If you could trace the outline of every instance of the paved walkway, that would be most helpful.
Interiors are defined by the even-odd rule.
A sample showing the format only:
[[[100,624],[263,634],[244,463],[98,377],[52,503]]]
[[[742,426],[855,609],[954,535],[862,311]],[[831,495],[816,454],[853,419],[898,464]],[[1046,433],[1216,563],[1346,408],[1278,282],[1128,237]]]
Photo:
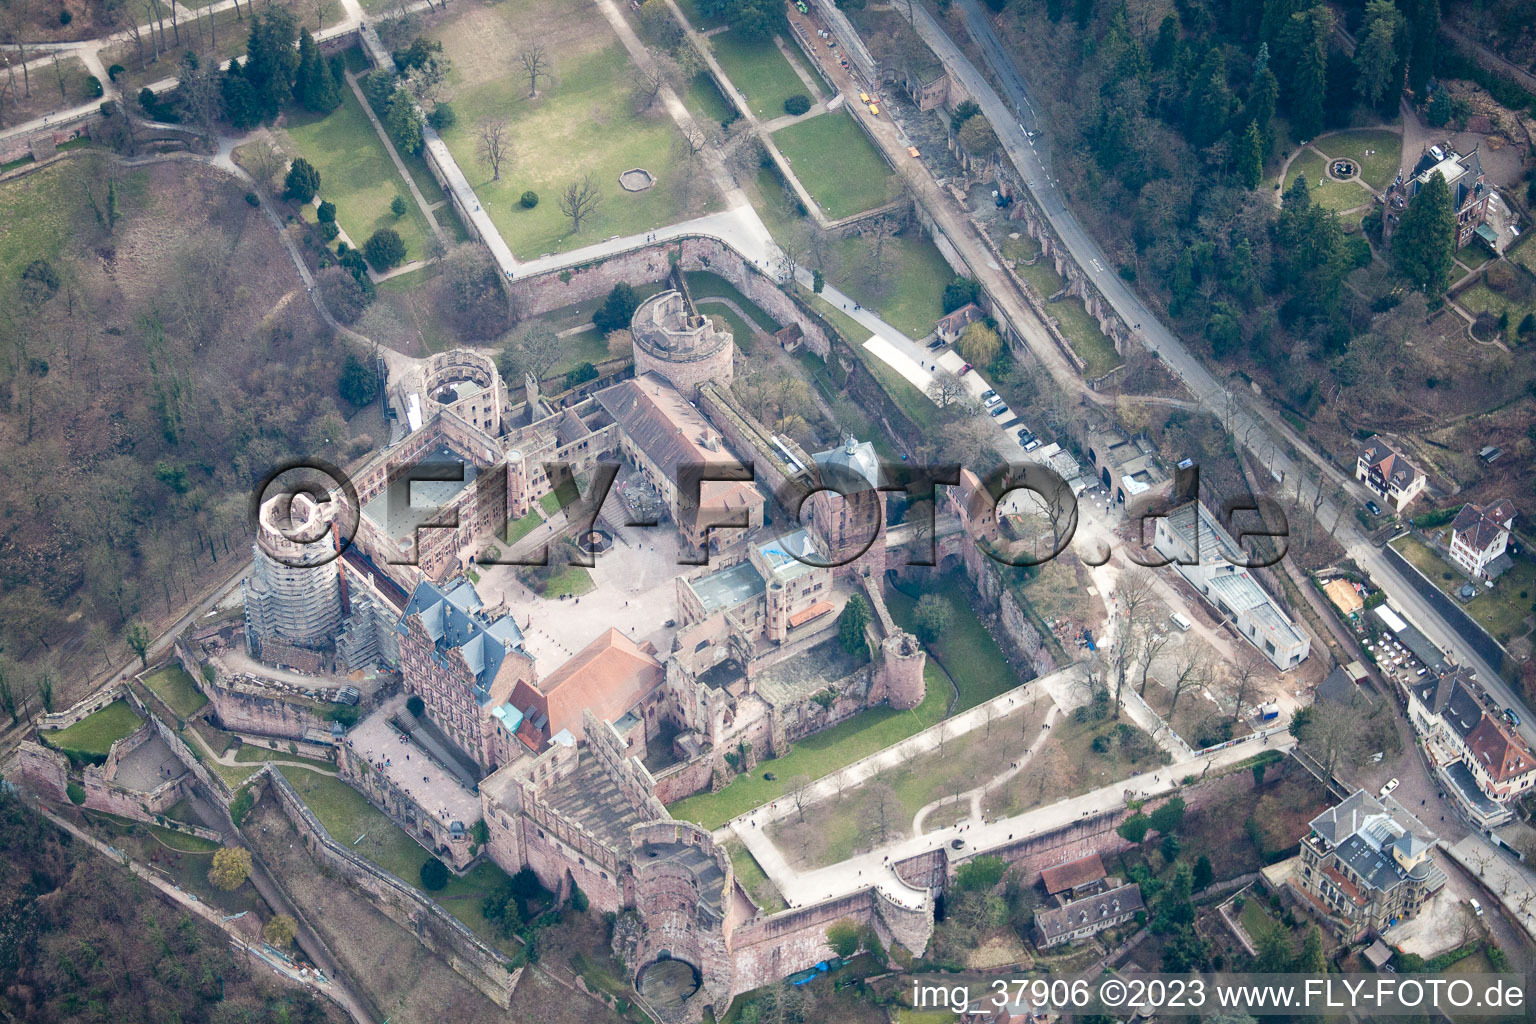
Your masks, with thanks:
[[[869,887],[877,887],[883,895],[902,906],[917,908],[927,897],[900,880],[891,865],[950,845],[957,840],[963,844],[961,856],[1002,846],[1015,839],[1050,831],[1092,814],[1123,808],[1129,799],[1147,799],[1175,793],[1185,777],[1219,770],[1268,749],[1289,750],[1295,740],[1280,732],[1272,736],[1256,736],[1222,750],[1165,766],[1152,777],[1137,777],[1131,790],[1122,781],[1012,817],[979,824],[968,822],[890,843],[826,868],[808,871],[792,868],[764,831],[764,821],[733,822],[730,828],[744,843],[791,906],[804,906],[847,896]]]
[[[1027,766],[1050,736],[1049,730],[1054,726],[1062,711],[1061,705],[1053,703],[1048,712],[1040,730],[1025,752],[1011,766],[980,785],[962,793],[957,797],[943,797],[929,803],[918,811],[912,822],[912,833],[919,836],[923,834],[925,821],[929,815],[943,806],[964,801],[968,806],[967,822],[979,823],[984,819],[983,801],[987,793],[1018,776]]]

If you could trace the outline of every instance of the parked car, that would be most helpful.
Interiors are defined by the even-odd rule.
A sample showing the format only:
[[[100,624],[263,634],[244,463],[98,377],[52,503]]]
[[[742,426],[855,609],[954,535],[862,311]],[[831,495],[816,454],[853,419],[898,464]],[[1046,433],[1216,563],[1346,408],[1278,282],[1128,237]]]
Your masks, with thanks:
[[[934,340],[928,343],[927,348],[930,350],[935,350],[942,347],[945,343],[942,338],[935,338]]]
[[[1393,777],[1382,787],[1379,793],[1379,798],[1384,798],[1392,793],[1399,785],[1399,778]]]
[[[1504,720],[1513,726],[1518,728],[1521,724],[1521,720],[1517,713],[1512,709],[1506,709],[1501,713]]]
[[[1017,432],[1018,441],[1022,445],[1033,439],[1034,435],[1025,427],[1021,427]]]
[[[1481,903],[1475,898],[1470,898],[1468,902],[1473,911],[1476,916],[1482,916],[1484,912]]]
[[[971,371],[972,367],[971,363],[965,363],[961,368],[958,375],[963,375]]]
[[[1003,400],[994,393],[983,395],[983,402],[986,407],[990,409],[1003,404]]]
[[[1031,452],[1041,446],[1041,441],[1037,438],[1032,438],[1023,445],[1025,452]]]
[[[994,417],[1002,417],[1011,415],[1009,408],[1004,404],[1000,403],[991,409],[991,415]]]
[[[1378,504],[1372,500],[1368,500],[1365,507],[1370,514],[1374,516],[1378,516],[1382,515],[1382,510]]]
[[[991,399],[997,397],[996,391],[992,389],[987,389],[982,394],[982,399]]]

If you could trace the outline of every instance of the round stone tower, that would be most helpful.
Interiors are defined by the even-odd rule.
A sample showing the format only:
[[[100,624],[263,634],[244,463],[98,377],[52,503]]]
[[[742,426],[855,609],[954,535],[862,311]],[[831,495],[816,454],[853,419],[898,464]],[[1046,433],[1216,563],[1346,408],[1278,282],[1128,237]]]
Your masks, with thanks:
[[[277,495],[260,506],[252,575],[243,583],[248,641],[255,651],[263,640],[274,639],[305,647],[321,647],[333,642],[343,614],[337,549],[331,529],[335,499],[322,506],[306,494]]]
[[[712,381],[726,386],[732,381],[734,342],[731,333],[716,326],[709,318],[698,313],[685,289],[672,289],[655,295],[638,306],[632,321],[636,376],[653,371],[691,399],[697,398],[699,385]]]
[[[530,508],[529,485],[527,473],[527,462],[519,450],[511,449],[506,454],[507,478],[507,510],[509,519],[520,519],[527,515]]]
[[[877,687],[883,687],[889,705],[894,708],[911,709],[921,703],[925,694],[924,670],[926,661],[926,653],[915,637],[903,631],[899,631],[884,638],[880,646],[880,661],[877,671]]]

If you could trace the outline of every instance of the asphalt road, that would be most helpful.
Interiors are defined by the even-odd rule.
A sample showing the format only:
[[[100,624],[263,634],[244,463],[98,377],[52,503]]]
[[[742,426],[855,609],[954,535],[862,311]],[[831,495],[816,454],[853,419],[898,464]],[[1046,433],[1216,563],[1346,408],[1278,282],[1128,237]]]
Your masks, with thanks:
[[[1318,472],[1357,500],[1367,497],[1360,485],[1321,459],[1293,430],[1258,403],[1247,401],[1245,392],[1216,379],[1120,277],[1100,247],[1072,213],[1050,168],[1047,135],[1030,140],[1019,120],[1023,117],[1034,131],[1041,125],[1020,73],[997,36],[989,17],[975,0],[955,0],[972,35],[1013,106],[1009,106],[926,8],[915,6],[917,32],[982,108],[1039,206],[1075,260],[1126,323],[1135,325],[1137,337],[1183,380],[1196,399],[1223,418],[1229,433],[1268,469],[1279,490],[1303,488],[1310,493]],[[1503,705],[1523,709],[1521,734],[1536,747],[1536,718],[1488,662],[1466,646],[1438,613],[1424,602],[1355,523],[1351,506],[1342,509],[1336,536],[1342,546],[1418,627],[1457,661],[1473,669],[1490,694]],[[1326,500],[1317,512],[1321,523],[1332,523],[1338,508]],[[1312,465],[1301,467],[1286,451],[1291,447]]]

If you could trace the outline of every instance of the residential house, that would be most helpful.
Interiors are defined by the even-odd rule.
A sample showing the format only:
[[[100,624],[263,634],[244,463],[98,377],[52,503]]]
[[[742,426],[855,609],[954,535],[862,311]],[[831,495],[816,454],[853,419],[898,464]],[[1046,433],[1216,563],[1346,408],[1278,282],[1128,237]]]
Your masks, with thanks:
[[[956,343],[967,326],[984,320],[986,315],[978,304],[971,302],[941,317],[935,325],[935,331],[939,339],[951,345]]]
[[[1145,907],[1139,885],[1132,883],[1114,886],[1094,895],[1068,901],[1059,896],[1054,897],[1056,905],[1037,909],[1035,916],[1034,942],[1038,948],[1043,949],[1083,940],[1105,930],[1133,920]]]
[[[1486,180],[1476,148],[1464,155],[1456,153],[1448,144],[1428,146],[1406,179],[1401,175],[1386,189],[1383,223],[1385,238],[1390,239],[1408,205],[1428,183],[1432,175],[1441,174],[1449,187],[1457,224],[1456,244],[1458,248],[1468,244],[1487,220],[1489,205],[1495,190]]]
[[[1309,834],[1301,841],[1301,863],[1288,881],[1303,903],[1343,940],[1354,942],[1381,931],[1414,914],[1445,885],[1446,875],[1429,854],[1436,837],[1399,806],[1395,814],[1361,788],[1311,821]]]
[[[1516,511],[1510,499],[1501,499],[1491,505],[1483,506],[1469,502],[1464,505],[1453,521],[1449,554],[1452,561],[1473,579],[1493,579],[1502,574],[1511,564],[1506,551]]]
[[[1511,821],[1515,814],[1508,804],[1536,784],[1536,757],[1515,730],[1509,726],[1468,669],[1448,664],[1409,689],[1409,718],[1423,741],[1425,753],[1436,775],[1465,814],[1481,828],[1491,828]]]
[[[1373,436],[1360,446],[1357,452],[1356,477],[1399,512],[1427,486],[1427,477],[1406,458],[1379,436]]]

